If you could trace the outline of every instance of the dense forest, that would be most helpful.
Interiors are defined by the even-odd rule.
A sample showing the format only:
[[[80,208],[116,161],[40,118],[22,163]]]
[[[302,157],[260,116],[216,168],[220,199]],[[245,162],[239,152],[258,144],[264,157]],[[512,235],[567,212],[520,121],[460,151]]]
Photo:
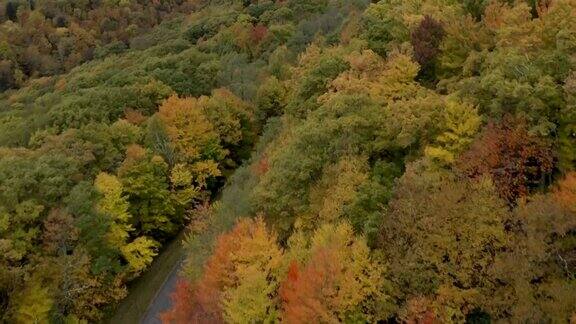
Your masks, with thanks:
[[[576,323],[576,0],[94,0],[0,0],[0,323],[90,323],[104,321],[127,293],[127,285],[145,272],[164,245],[185,229],[187,254],[171,309],[161,315],[164,323],[491,323]]]
[[[144,1],[140,0],[106,0],[102,1],[80,0],[10,0],[0,2],[0,91],[25,85],[27,80],[40,77],[50,76],[68,71],[78,65],[94,58],[100,58],[112,53],[121,53],[131,48],[146,46],[142,41],[134,38],[178,12],[191,12],[194,7],[188,2],[181,0]]]

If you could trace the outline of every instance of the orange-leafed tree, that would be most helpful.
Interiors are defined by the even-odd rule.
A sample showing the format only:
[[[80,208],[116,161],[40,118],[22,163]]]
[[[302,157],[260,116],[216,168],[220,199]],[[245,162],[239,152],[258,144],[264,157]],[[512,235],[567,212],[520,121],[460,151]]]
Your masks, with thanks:
[[[206,315],[210,312],[202,312],[194,307],[199,305],[195,298],[197,299],[195,287],[188,281],[184,279],[179,279],[176,285],[175,291],[171,295],[171,299],[173,300],[173,304],[170,310],[160,315],[163,323],[184,323],[193,322],[200,323],[202,317],[198,315],[198,319],[194,322],[195,314],[200,315]],[[216,323],[222,321],[206,316],[205,321],[212,320]]]
[[[335,260],[334,251],[329,249],[325,249],[317,252],[313,257],[309,265],[300,271],[296,262],[292,263],[289,270],[289,275],[279,291],[284,304],[283,320],[288,323],[338,323],[338,318],[334,312],[334,305],[328,300],[329,294],[336,292],[337,278],[339,272],[338,265],[333,261]]]
[[[441,322],[437,318],[437,316],[433,306],[433,301],[428,298],[420,296],[415,297],[407,301],[406,305],[400,313],[400,318],[403,323],[410,324],[432,324]]]
[[[558,184],[554,191],[554,196],[557,202],[563,207],[567,209],[572,212],[576,212],[576,172],[571,172],[566,175]]]
[[[162,315],[163,323],[224,323],[221,306],[222,292],[227,284],[231,282],[231,275],[233,268],[230,256],[231,252],[235,249],[238,241],[238,231],[236,230],[229,233],[221,235],[216,241],[215,250],[205,265],[202,277],[197,281],[192,283],[182,280],[179,282],[176,290],[172,297],[174,304],[170,310]]]
[[[274,293],[277,289],[281,268],[282,252],[277,244],[275,235],[268,231],[262,218],[241,220],[231,232],[222,235],[217,239],[214,252],[205,265],[204,272],[200,279],[193,283],[180,282],[173,297],[174,303],[172,309],[162,315],[163,323],[221,323],[226,322],[239,323],[253,321],[270,321],[277,318],[277,308]]]
[[[301,269],[295,261],[290,265],[287,277],[282,284],[279,291],[283,307],[282,320],[287,323],[333,323],[355,321],[370,322],[385,318],[387,314],[379,314],[376,307],[377,302],[385,302],[387,298],[382,288],[385,283],[382,266],[372,259],[369,249],[366,244],[365,239],[355,237],[352,227],[347,222],[339,225],[327,224],[317,230],[311,240],[311,255],[305,266]]]

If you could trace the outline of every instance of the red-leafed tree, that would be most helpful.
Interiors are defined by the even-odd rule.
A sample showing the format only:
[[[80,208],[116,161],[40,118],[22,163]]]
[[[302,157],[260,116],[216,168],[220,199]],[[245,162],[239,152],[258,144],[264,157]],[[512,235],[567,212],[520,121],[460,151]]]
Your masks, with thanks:
[[[216,289],[211,289],[205,284],[191,284],[186,280],[180,279],[177,284],[174,292],[171,296],[173,301],[173,305],[171,309],[161,315],[162,322],[179,324],[190,323],[223,323],[220,310],[218,306],[219,300]],[[201,290],[207,288],[207,290]]]
[[[250,35],[251,41],[252,41],[254,45],[258,45],[261,41],[265,39],[268,34],[268,29],[265,25],[259,24],[252,28]]]
[[[466,175],[473,178],[485,175],[490,175],[501,196],[512,204],[520,197],[526,196],[531,189],[537,187],[545,182],[545,178],[552,170],[554,166],[554,159],[549,143],[539,137],[530,134],[524,121],[506,116],[500,123],[490,122],[481,135],[474,143],[468,152],[463,155],[457,164],[459,169]]]
[[[415,59],[422,67],[426,67],[432,61],[433,61],[440,51],[439,47],[445,33],[441,24],[429,15],[426,15],[417,27],[411,34],[411,42],[413,46]]]
[[[445,34],[442,24],[427,14],[420,23],[411,33],[411,43],[414,49],[414,60],[419,63],[421,67],[419,74],[419,77],[423,80],[434,80],[436,72],[436,57],[441,53],[440,46]]]
[[[338,323],[338,318],[333,311],[334,305],[330,305],[329,296],[335,292],[337,276],[339,275],[338,265],[334,262],[335,258],[334,252],[329,249],[323,249],[318,251],[308,265],[300,273],[298,266],[295,262],[291,264],[287,278],[280,288],[280,295],[284,303],[284,307],[283,320],[287,323]]]
[[[221,235],[217,240],[215,250],[205,265],[203,275],[200,280],[194,283],[190,283],[184,280],[180,281],[175,292],[172,296],[173,306],[169,311],[161,315],[163,322],[168,323],[182,324],[187,323],[223,323],[221,304],[221,292],[225,284],[230,281],[229,275],[232,271],[232,264],[229,254],[236,248],[238,231],[233,232]]]

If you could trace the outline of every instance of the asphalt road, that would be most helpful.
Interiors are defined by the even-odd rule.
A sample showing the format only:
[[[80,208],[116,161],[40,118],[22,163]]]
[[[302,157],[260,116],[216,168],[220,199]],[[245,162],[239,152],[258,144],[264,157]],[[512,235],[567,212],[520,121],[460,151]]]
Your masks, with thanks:
[[[173,269],[168,276],[160,289],[149,306],[147,310],[140,323],[145,324],[158,324],[162,323],[158,315],[165,311],[171,307],[172,303],[170,296],[175,289],[178,280],[178,276],[179,270],[182,264],[183,260],[180,260]]]

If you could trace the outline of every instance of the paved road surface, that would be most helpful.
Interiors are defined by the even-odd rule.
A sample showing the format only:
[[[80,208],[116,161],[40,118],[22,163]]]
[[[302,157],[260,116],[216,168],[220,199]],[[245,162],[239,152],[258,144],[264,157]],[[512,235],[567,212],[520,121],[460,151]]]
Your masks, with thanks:
[[[159,314],[169,309],[172,303],[170,296],[174,290],[178,279],[178,273],[183,260],[180,260],[176,265],[169,275],[149,306],[148,309],[140,322],[140,323],[145,324],[160,324],[161,322],[159,318],[158,319]]]

